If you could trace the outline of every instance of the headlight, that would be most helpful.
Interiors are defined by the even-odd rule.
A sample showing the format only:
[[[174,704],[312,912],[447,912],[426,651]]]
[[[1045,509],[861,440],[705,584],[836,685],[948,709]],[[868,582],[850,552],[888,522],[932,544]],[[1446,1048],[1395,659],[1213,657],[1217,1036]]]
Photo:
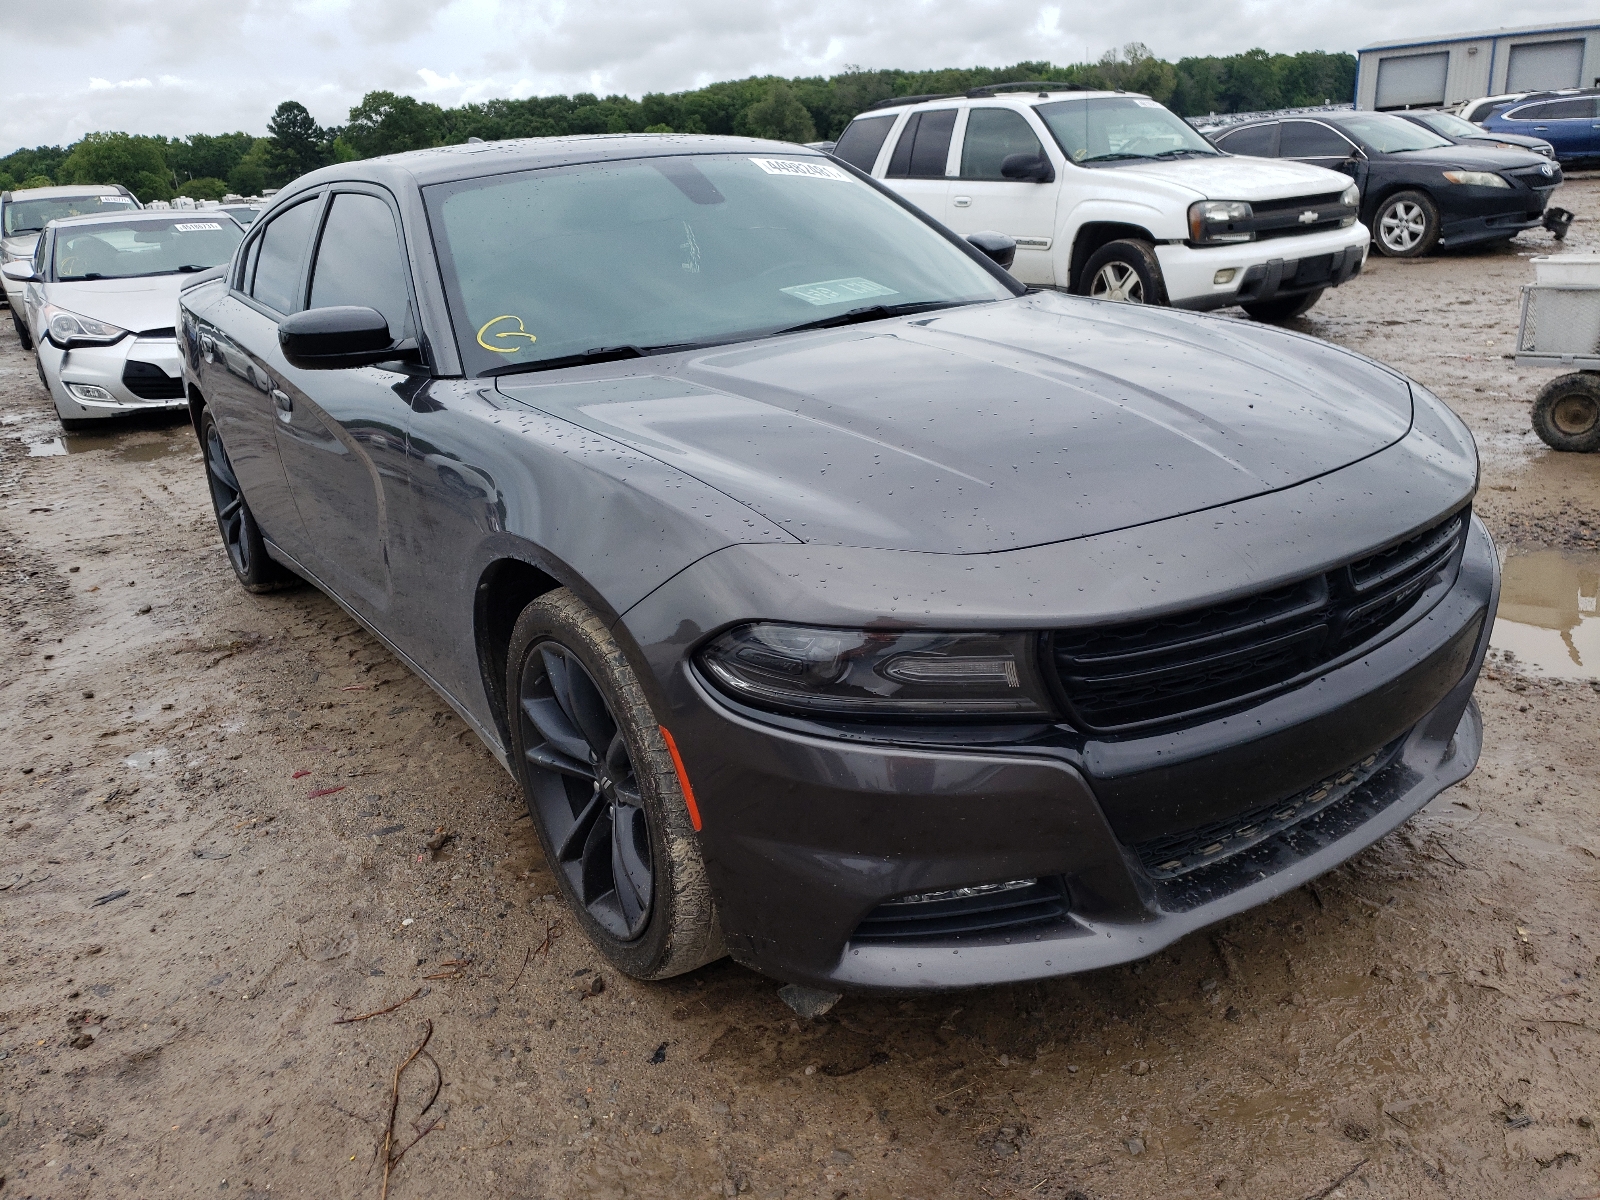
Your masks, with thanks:
[[[1036,665],[1036,638],[1029,634],[941,633],[826,629],[758,622],[733,629],[711,641],[697,656],[701,667],[729,695],[756,706],[801,714],[861,717],[918,716],[974,717],[1019,716],[1049,718],[1052,706]]]
[[[1254,241],[1255,232],[1234,230],[1235,223],[1252,219],[1254,209],[1246,202],[1214,201],[1201,201],[1191,205],[1188,211],[1190,241],[1199,244],[1221,244]]]
[[[49,305],[45,313],[49,339],[60,349],[70,349],[82,347],[110,345],[129,335],[128,331],[117,326]]]
[[[1450,183],[1491,188],[1509,188],[1511,184],[1502,177],[1492,172],[1472,171],[1444,171],[1443,176]]]

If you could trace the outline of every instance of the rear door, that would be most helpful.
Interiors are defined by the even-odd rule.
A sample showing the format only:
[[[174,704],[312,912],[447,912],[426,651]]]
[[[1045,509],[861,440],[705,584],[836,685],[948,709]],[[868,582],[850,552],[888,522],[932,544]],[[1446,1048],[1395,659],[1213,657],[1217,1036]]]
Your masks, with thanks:
[[[895,123],[896,117],[890,114],[875,116],[863,116],[855,118],[840,136],[831,153],[835,158],[848,163],[868,174],[872,174],[882,149]]]
[[[952,185],[944,222],[961,235],[982,231],[997,231],[1013,238],[1018,243],[1012,274],[1029,285],[1048,286],[1056,283],[1051,251],[1059,190],[1058,184],[1006,179],[999,171],[1004,160],[1013,153],[1051,158],[1040,135],[1021,112],[1008,107],[976,106],[968,109],[957,136],[957,178]],[[1058,180],[1062,165],[1054,164]]]
[[[947,171],[958,108],[913,111],[901,129],[885,170],[885,183],[936,220],[944,221],[950,188]]]
[[[1575,97],[1569,99],[1537,102],[1506,113],[1504,118],[1509,130],[1542,138],[1551,143],[1559,160],[1600,154],[1600,120],[1597,116],[1597,101],[1595,97]]]

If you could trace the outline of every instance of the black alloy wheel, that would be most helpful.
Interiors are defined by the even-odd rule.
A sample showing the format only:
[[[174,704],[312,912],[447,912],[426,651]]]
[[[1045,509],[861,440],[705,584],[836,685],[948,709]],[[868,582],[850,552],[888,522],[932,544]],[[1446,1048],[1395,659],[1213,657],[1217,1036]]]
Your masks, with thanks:
[[[204,409],[201,416],[200,433],[206,473],[221,536],[231,565],[240,583],[248,592],[261,593],[277,590],[294,582],[296,578],[268,556],[262,537],[231,464],[210,409]]]
[[[725,953],[686,797],[664,735],[627,660],[603,620],[565,588],[529,603],[512,633],[507,673],[507,716],[511,726],[513,763],[552,872],[589,939],[621,970],[638,978],[655,979],[683,973]]]
[[[1575,372],[1555,379],[1541,389],[1532,406],[1532,426],[1538,437],[1554,450],[1569,452],[1592,452],[1600,449],[1600,375],[1588,372]]]

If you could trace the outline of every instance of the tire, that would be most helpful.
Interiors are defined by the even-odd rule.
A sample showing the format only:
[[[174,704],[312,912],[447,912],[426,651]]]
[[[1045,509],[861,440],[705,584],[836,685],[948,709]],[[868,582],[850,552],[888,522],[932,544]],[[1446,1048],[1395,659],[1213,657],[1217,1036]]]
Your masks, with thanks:
[[[34,349],[34,343],[25,323],[14,307],[11,311],[11,319],[16,333],[20,341],[22,349],[26,351]]]
[[[1433,249],[1439,237],[1440,221],[1437,207],[1430,197],[1420,191],[1408,190],[1392,194],[1381,201],[1375,213],[1371,228],[1380,253],[1388,257],[1409,258],[1420,257]]]
[[[603,621],[567,588],[536,599],[519,615],[509,645],[506,692],[514,767],[550,867],[573,914],[591,942],[619,970],[639,980],[663,979],[695,969],[726,954],[696,833],[663,732],[630,665]]]
[[[1547,384],[1539,393],[1532,404],[1532,426],[1538,437],[1554,450],[1569,452],[1592,452],[1600,449],[1600,375],[1580,371],[1560,377]]]
[[[1149,243],[1133,239],[1124,239],[1108,243],[1093,254],[1082,269],[1077,290],[1079,294],[1112,301],[1166,305],[1168,301],[1163,276],[1153,248]]]
[[[219,435],[214,418],[208,408],[201,411],[199,438],[204,458],[206,475],[222,540],[234,573],[246,591],[259,594],[273,591],[296,583],[298,578],[268,556],[262,536],[244,496]]]
[[[1317,303],[1325,289],[1318,289],[1307,293],[1256,303],[1246,303],[1241,306],[1252,319],[1263,322],[1278,324],[1300,317]]]

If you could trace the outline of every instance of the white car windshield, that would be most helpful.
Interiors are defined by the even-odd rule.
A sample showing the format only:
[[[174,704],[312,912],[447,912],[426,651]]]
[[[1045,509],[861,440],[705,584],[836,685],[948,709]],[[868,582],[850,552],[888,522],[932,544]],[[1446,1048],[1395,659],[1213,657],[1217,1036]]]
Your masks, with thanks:
[[[179,214],[167,219],[141,219],[124,222],[100,222],[84,226],[68,226],[57,230],[54,243],[53,276],[56,283],[163,275],[201,271],[228,262],[244,231],[230,218],[212,215]]]
[[[801,327],[1006,298],[1015,294],[995,274],[917,216],[826,158],[775,152],[770,156],[738,154],[658,157],[535,170],[432,186],[426,192],[460,344],[471,372],[524,370],[758,338]]]
[[[89,196],[89,197],[12,200],[4,206],[4,235],[8,237],[41,231],[52,220],[110,211],[134,210],[136,206],[132,199],[121,196]]]
[[[1220,152],[1186,122],[1152,99],[1131,96],[1094,98],[1047,103],[1034,106],[1064,153],[1074,164],[1085,165],[1156,159],[1220,156]]]

